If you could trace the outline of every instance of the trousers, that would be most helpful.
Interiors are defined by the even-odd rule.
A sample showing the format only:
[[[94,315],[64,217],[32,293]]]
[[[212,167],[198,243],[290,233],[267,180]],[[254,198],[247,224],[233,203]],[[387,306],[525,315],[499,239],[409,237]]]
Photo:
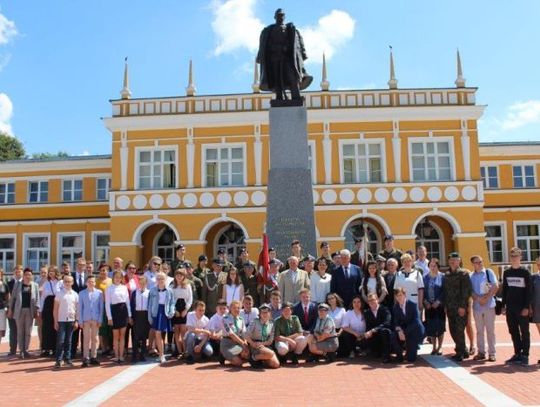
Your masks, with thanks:
[[[30,308],[21,308],[21,311],[19,317],[16,321],[17,331],[17,340],[20,353],[21,352],[27,352],[28,350],[31,337],[32,327],[34,319]]]
[[[98,325],[98,321],[85,321],[83,327],[83,359],[96,358],[97,356],[97,352],[98,334],[99,330]]]
[[[482,311],[474,311],[473,313],[477,334],[477,341],[478,353],[485,354],[485,334],[487,334],[488,352],[489,356],[494,356],[496,352],[495,346],[496,342],[495,331],[495,308],[489,308]]]
[[[455,343],[455,350],[457,355],[464,356],[467,352],[465,340],[465,331],[467,323],[467,311],[463,317],[460,316],[457,309],[448,309],[447,312],[448,321],[450,333],[452,338]]]
[[[529,322],[528,317],[521,316],[521,310],[506,309],[506,321],[512,340],[514,348],[514,354],[518,355],[529,356],[530,344],[530,339]]]

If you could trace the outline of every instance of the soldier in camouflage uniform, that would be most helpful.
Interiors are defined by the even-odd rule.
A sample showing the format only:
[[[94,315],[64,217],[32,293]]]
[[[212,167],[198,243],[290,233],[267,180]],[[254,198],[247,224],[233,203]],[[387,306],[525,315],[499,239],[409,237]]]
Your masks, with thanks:
[[[448,256],[449,264],[449,270],[445,276],[444,293],[445,305],[451,336],[455,343],[455,349],[456,353],[453,357],[454,360],[459,362],[469,357],[465,341],[465,330],[467,323],[467,316],[469,299],[472,295],[472,287],[469,275],[469,271],[461,267],[461,259],[459,253],[453,252]]]
[[[192,289],[193,299],[193,304],[191,308],[194,311],[197,300],[202,300],[202,290],[203,284],[202,280],[194,275],[194,270],[191,262],[187,261],[184,264],[187,275],[187,279],[188,279]]]

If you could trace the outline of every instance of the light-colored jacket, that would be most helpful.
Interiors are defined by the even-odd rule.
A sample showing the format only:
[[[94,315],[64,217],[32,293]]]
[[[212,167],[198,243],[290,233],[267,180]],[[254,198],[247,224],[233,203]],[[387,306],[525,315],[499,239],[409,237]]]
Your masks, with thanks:
[[[157,285],[150,290],[148,300],[148,319],[150,324],[152,324],[154,318],[156,318],[158,314],[159,304],[159,293]],[[171,288],[167,287],[166,290],[165,310],[165,314],[167,318],[172,318],[175,313],[175,301],[173,292]]]
[[[15,282],[12,293],[9,307],[13,313],[13,319],[17,320],[20,316],[22,305],[22,281],[18,282]],[[32,315],[35,315],[40,309],[39,288],[38,284],[32,281],[31,283],[30,281],[31,291],[30,310]]]
[[[90,321],[96,321],[101,324],[103,320],[104,304],[104,300],[103,293],[95,287],[94,289],[92,299],[90,297],[90,292],[86,289],[82,290],[79,294],[79,300],[78,304],[79,314],[79,322],[82,323]]]
[[[281,273],[278,282],[278,288],[282,296],[282,302],[288,302],[295,303],[299,301],[299,291],[304,288],[310,289],[310,281],[307,272],[303,270],[298,268],[296,271],[296,280],[293,280],[293,272],[289,269]]]

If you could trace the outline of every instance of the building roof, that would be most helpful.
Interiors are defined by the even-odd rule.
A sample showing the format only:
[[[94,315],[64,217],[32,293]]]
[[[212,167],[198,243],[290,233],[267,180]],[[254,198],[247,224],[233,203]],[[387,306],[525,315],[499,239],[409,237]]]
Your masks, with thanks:
[[[13,164],[36,163],[50,162],[67,161],[79,161],[98,160],[111,159],[113,155],[109,154],[105,154],[101,155],[88,155],[70,156],[64,157],[58,156],[47,158],[25,158],[17,160],[9,160],[0,162],[0,164]]]
[[[481,147],[494,147],[519,146],[526,146],[531,145],[536,146],[540,145],[540,141],[510,141],[508,142],[480,142],[479,145]]]

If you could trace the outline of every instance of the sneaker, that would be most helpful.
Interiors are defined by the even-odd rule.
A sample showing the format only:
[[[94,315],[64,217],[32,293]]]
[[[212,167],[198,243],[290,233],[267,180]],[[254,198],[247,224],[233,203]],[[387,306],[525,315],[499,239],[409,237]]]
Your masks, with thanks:
[[[309,356],[306,361],[308,363],[318,363],[319,361],[319,356],[317,355],[309,355]]]
[[[517,354],[515,354],[509,359],[505,361],[505,364],[517,364],[521,363],[521,355]]]
[[[487,359],[486,358],[486,357],[484,353],[480,353],[476,354],[473,358],[473,360],[478,361]]]
[[[464,358],[464,356],[459,354],[454,354],[456,355],[452,356],[452,360],[456,362],[462,362]]]
[[[146,362],[146,357],[144,355],[140,355],[139,357],[139,361],[142,362]]]
[[[326,361],[329,363],[333,363],[336,359],[336,352],[328,352],[326,356]]]
[[[166,359],[164,355],[162,355],[159,359],[159,363],[164,364],[162,363],[166,363]]]
[[[90,365],[97,366],[101,365],[100,364],[100,361],[95,358],[91,358],[90,361]]]
[[[88,359],[84,359],[81,366],[83,368],[85,368],[89,366],[89,361]]]
[[[527,356],[523,356],[522,355],[520,364],[524,366],[528,366],[529,364],[529,357]]]
[[[20,352],[19,355],[19,359],[25,359],[25,355],[24,352]]]
[[[468,359],[470,357],[470,353],[468,351],[464,351],[466,352],[463,354],[463,359]]]
[[[291,359],[291,363],[294,365],[298,365],[299,363],[298,359],[298,355],[297,355],[294,353],[293,353],[290,358]]]
[[[56,369],[62,368],[61,367],[61,363],[60,361],[56,361],[54,367]]]
[[[220,353],[218,357],[219,363],[219,364],[223,366],[224,364],[225,366],[225,359],[221,353]]]
[[[185,360],[187,364],[191,365],[195,363],[195,360],[193,356],[189,355],[188,355]]]
[[[495,362],[496,360],[496,359],[495,355],[489,355],[488,360],[490,362]]]
[[[73,367],[74,365],[71,359],[65,361],[65,365],[69,367]]]

